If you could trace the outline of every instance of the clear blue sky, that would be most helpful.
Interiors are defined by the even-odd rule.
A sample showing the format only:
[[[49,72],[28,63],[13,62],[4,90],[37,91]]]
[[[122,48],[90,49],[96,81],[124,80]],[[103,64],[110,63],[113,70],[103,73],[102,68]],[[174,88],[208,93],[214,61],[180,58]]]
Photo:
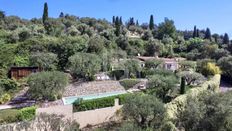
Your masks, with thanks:
[[[154,14],[156,24],[164,20],[164,16],[174,20],[177,28],[183,30],[188,29],[186,30],[193,29],[194,24],[200,28],[204,28],[209,27],[212,33],[216,32],[221,34],[227,32],[232,36],[232,0],[0,0],[0,10],[5,11],[7,15],[16,15],[28,19],[42,16],[43,6],[44,2],[47,2],[49,7],[49,17],[57,17],[61,11],[65,13],[76,15],[82,17],[86,17],[105,18],[111,21],[112,16],[115,15],[122,16],[124,20],[125,20],[132,16],[139,20],[140,23],[144,22],[148,22],[150,14]]]

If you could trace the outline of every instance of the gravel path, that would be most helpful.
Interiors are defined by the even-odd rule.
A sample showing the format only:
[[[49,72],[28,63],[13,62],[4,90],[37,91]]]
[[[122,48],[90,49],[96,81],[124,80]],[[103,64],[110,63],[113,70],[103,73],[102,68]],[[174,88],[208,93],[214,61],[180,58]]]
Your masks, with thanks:
[[[67,87],[66,88],[64,95],[64,97],[72,96],[87,95],[92,94],[96,94],[110,92],[121,91],[125,91],[125,90],[120,84],[118,81],[95,81],[93,82],[78,82],[71,84]]]

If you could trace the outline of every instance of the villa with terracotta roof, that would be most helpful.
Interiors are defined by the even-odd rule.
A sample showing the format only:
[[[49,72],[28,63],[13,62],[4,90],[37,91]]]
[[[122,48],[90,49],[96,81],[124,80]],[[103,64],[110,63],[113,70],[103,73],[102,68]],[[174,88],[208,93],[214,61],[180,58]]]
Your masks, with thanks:
[[[163,63],[163,67],[164,69],[174,71],[179,69],[179,62],[185,60],[184,58],[165,58],[153,57],[139,56],[137,57],[140,61],[145,62],[149,60],[153,60],[158,59],[156,60],[161,60],[165,63]]]

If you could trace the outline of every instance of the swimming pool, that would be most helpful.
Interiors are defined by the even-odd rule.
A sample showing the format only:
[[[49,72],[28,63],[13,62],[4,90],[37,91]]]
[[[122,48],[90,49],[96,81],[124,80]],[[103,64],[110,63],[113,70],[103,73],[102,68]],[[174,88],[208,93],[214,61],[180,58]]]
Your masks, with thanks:
[[[112,96],[114,96],[127,93],[126,91],[118,91],[114,92],[102,93],[96,94],[86,95],[80,96],[76,96],[66,97],[62,98],[62,100],[65,106],[66,105],[73,104],[76,100],[82,98],[80,99],[87,100],[88,100],[100,98]]]

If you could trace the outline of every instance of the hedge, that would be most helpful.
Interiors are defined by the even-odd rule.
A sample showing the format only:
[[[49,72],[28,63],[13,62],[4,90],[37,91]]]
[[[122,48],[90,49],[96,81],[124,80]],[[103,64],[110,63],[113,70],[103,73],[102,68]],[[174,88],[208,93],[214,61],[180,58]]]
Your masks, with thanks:
[[[28,107],[20,109],[12,109],[0,110],[0,124],[4,124],[17,122],[22,121],[26,121],[34,119],[34,118],[36,114],[36,107],[32,106],[34,107]]]
[[[107,107],[111,107],[114,106],[115,102],[115,99],[118,98],[119,100],[119,104],[121,105],[125,103],[125,100],[128,95],[131,95],[129,94],[123,94],[121,95],[113,96],[101,98],[89,100],[82,100],[80,101],[79,99],[74,102],[73,105],[73,112],[85,111],[90,110],[98,109]]]
[[[141,81],[137,79],[122,79],[124,80],[120,80],[120,83],[126,90],[132,88]]]
[[[171,119],[176,119],[178,112],[184,110],[185,105],[188,96],[193,96],[197,97],[200,93],[205,91],[207,90],[211,90],[215,92],[219,92],[219,89],[221,77],[220,75],[216,75],[208,81],[204,82],[201,87],[197,87],[189,90],[189,92],[187,94],[181,95],[176,98],[169,103],[168,102],[165,106],[167,110],[167,118],[173,120]]]

